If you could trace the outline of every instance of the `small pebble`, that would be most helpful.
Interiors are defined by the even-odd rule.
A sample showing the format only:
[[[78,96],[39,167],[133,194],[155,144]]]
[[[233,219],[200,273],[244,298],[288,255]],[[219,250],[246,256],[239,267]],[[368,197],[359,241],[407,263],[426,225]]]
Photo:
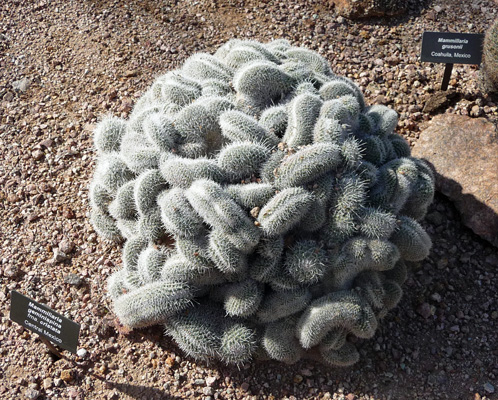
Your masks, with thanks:
[[[487,382],[483,385],[484,390],[488,393],[493,394],[495,392],[495,388],[491,383]]]
[[[44,156],[44,152],[42,150],[36,149],[38,150],[35,150],[31,153],[32,157],[35,161],[40,161]]]
[[[218,377],[216,376],[210,376],[205,379],[206,383],[206,385],[211,386],[218,380]]]
[[[79,394],[78,390],[77,389],[73,387],[69,387],[68,389],[67,387],[67,393],[70,398],[77,398]]]
[[[46,138],[48,139],[45,139],[39,143],[39,147],[40,146],[47,148],[51,148],[54,144],[54,141],[52,139]]]
[[[64,370],[62,370],[60,375],[60,379],[61,379],[66,382],[70,382],[73,378],[73,374],[72,370],[68,369]]]
[[[13,265],[6,267],[3,272],[4,276],[9,277],[7,278],[12,278],[16,277],[19,273],[19,269],[17,266]]]
[[[255,208],[251,209],[250,214],[253,218],[257,218],[258,216],[260,211],[260,207],[253,207]]]
[[[25,392],[25,398],[30,400],[34,400],[36,399],[40,396],[40,392],[39,391],[34,389],[28,388]]]
[[[72,252],[73,251],[75,246],[74,243],[69,240],[65,239],[61,241],[58,246],[60,251],[66,254],[66,255]]]
[[[25,77],[21,79],[13,82],[12,83],[11,85],[14,90],[17,90],[24,93],[25,92],[27,91],[31,83],[31,80]]]
[[[88,354],[88,352],[85,348],[81,348],[77,350],[77,356],[81,358],[85,358]]]
[[[440,301],[441,303],[442,299],[441,295],[437,293],[433,293],[431,296],[431,299],[439,303]]]
[[[9,102],[13,100],[14,98],[14,94],[12,92],[8,92],[4,94],[3,99],[4,101]]]
[[[72,273],[68,273],[70,274],[65,275],[64,280],[65,283],[75,286],[77,286],[81,285],[82,281],[82,278],[76,274]]]
[[[214,388],[207,386],[208,387],[204,387],[202,391],[204,395],[209,396],[213,395],[214,393]]]
[[[53,254],[53,258],[49,261],[51,264],[55,264],[64,262],[64,261],[68,260],[68,256],[63,252],[57,248],[55,248]]]
[[[478,105],[474,105],[476,106],[473,106],[470,112],[470,115],[474,117],[477,117],[481,115],[482,114],[482,110]]]
[[[48,377],[43,380],[43,387],[46,391],[46,389],[50,389],[53,385],[53,381],[52,378]]]
[[[116,400],[120,398],[119,393],[115,390],[106,396],[110,400]]]
[[[434,313],[433,306],[427,303],[422,303],[417,309],[417,313],[426,319],[433,315]]]
[[[175,363],[175,358],[171,357],[167,357],[165,363],[166,361],[166,364],[170,367],[172,367]]]

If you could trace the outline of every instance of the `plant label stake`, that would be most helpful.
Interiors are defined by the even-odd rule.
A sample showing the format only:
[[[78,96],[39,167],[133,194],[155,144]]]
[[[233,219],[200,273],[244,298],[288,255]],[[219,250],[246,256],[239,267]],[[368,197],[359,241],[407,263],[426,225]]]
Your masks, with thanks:
[[[421,58],[421,62],[446,63],[441,90],[447,90],[453,66],[455,63],[462,64],[471,64],[480,65],[482,56],[482,50],[484,35],[479,34],[441,32],[424,32],[422,40]]]
[[[18,323],[24,327],[38,334],[43,342],[46,344],[50,352],[60,358],[62,357],[58,350],[51,344],[54,343],[58,346],[71,352],[76,354],[80,327],[80,325],[45,306],[15,291],[11,291],[11,300],[10,319]]]

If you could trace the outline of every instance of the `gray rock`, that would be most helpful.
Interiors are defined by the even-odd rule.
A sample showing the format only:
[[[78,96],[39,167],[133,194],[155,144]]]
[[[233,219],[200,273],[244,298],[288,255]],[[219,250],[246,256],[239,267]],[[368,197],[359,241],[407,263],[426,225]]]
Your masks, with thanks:
[[[498,247],[498,134],[494,125],[483,118],[472,118],[464,116],[446,114],[434,117],[427,129],[422,132],[412,152],[412,156],[424,159],[431,163],[436,172],[436,188],[453,201],[461,214],[463,223],[469,227],[477,234]]]
[[[37,399],[40,395],[40,393],[39,391],[34,389],[28,388],[25,393],[25,395],[26,399],[33,400]]]
[[[78,286],[81,285],[82,281],[82,278],[76,274],[72,273],[68,273],[64,278],[64,282],[74,286]]]
[[[29,87],[31,84],[31,80],[25,77],[21,79],[13,82],[12,82],[11,86],[12,86],[14,90],[17,90],[24,93],[25,92],[29,89]]]
[[[484,384],[483,387],[486,392],[491,394],[495,392],[495,387],[490,383],[488,382]]]

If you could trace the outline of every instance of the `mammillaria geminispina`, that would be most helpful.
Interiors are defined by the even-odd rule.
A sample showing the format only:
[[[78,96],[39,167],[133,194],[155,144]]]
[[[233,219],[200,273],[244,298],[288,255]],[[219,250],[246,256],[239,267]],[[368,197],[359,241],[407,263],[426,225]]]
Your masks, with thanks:
[[[128,120],[108,116],[97,125],[94,138],[98,157],[96,171],[90,187],[91,220],[95,229],[104,239],[124,241],[122,268],[110,277],[107,290],[114,303],[114,311],[124,325],[137,328],[161,323],[183,351],[199,360],[219,359],[228,364],[241,364],[253,358],[270,358],[291,364],[309,355],[333,365],[351,365],[360,357],[349,337],[372,338],[382,317],[399,302],[406,273],[405,261],[420,261],[427,256],[432,242],[418,221],[423,218],[434,195],[433,173],[423,161],[411,157],[408,143],[394,132],[398,113],[382,105],[367,106],[358,87],[351,80],[334,75],[323,56],[280,39],[264,44],[253,41],[230,40],[213,54],[193,54],[180,69],[161,75],[136,104]]]

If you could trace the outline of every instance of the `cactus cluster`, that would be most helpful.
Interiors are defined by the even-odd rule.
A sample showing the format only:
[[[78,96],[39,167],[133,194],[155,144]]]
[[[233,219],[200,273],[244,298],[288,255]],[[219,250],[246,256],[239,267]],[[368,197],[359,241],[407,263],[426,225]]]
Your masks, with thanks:
[[[483,49],[483,67],[481,72],[484,89],[488,92],[493,93],[498,93],[498,19],[496,19],[493,24],[488,30],[485,35]]]
[[[419,261],[427,256],[432,242],[419,223],[434,195],[433,173],[424,162],[411,157],[408,143],[394,132],[397,122],[397,112],[381,105],[367,106],[360,90],[351,80],[335,75],[324,58],[308,49],[294,47],[283,39],[264,44],[253,41],[231,40],[213,54],[196,54],[185,61],[183,67],[158,78],[138,102],[127,121],[109,116],[98,124],[94,138],[98,156],[96,171],[90,187],[91,220],[96,231],[107,240],[124,240],[122,269],[114,273],[108,281],[108,292],[114,303],[114,311],[124,325],[137,328],[161,323],[183,351],[198,360],[218,359],[228,364],[241,364],[253,358],[268,358],[291,364],[308,355],[332,365],[351,365],[360,357],[350,337],[369,338],[374,335],[380,319],[399,302],[406,273],[405,261]]]

